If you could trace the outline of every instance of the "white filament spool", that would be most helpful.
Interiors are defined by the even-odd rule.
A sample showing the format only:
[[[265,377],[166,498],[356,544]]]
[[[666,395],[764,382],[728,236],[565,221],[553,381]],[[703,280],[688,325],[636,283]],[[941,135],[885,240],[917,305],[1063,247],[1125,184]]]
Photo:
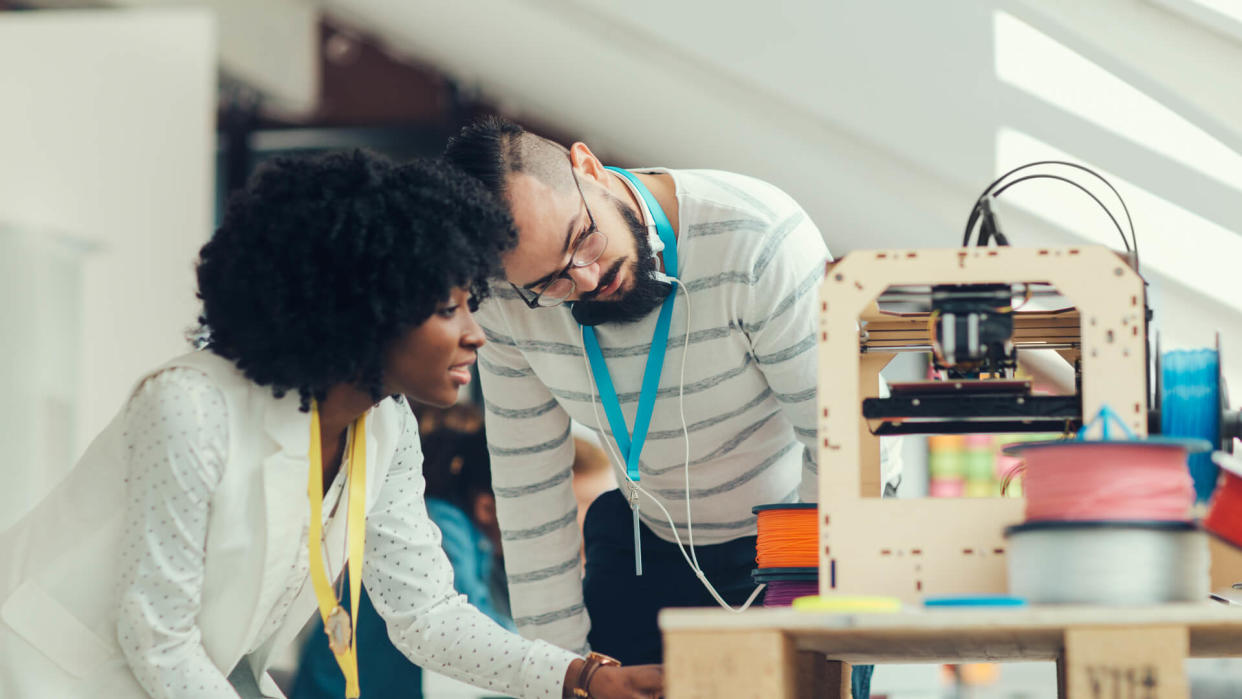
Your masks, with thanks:
[[[1209,592],[1209,556],[1206,536],[1191,523],[1159,521],[1037,521],[1006,528],[1009,592],[1033,603],[1067,604],[1140,605],[1207,600]]]

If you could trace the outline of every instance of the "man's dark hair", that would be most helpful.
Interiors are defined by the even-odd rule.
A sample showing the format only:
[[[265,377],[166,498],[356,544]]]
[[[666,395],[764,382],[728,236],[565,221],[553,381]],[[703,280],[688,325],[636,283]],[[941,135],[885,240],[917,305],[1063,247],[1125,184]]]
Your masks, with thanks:
[[[519,125],[498,117],[488,117],[466,127],[448,143],[444,156],[448,160],[483,183],[491,193],[510,204],[508,193],[509,175],[526,172],[558,191],[572,190],[575,186],[566,148],[552,141],[529,132]],[[634,212],[614,197],[610,197],[636,242],[637,256],[632,262],[635,286],[618,300],[595,301],[590,293],[572,304],[574,318],[585,326],[604,323],[631,323],[643,319],[666,298],[671,289],[670,285],[653,277],[656,267],[651,248],[646,238],[646,228]],[[598,288],[606,287],[621,270],[613,268],[602,277]]]
[[[459,134],[449,140],[444,155],[446,160],[477,179],[493,194],[503,199],[507,198],[508,176],[517,173],[530,174],[554,189],[563,191],[574,186],[568,158],[568,151],[564,146],[532,133],[515,123],[492,115],[463,128]]]
[[[497,272],[500,255],[517,241],[509,214],[476,181],[440,160],[420,160],[400,165],[370,152],[355,151],[312,158],[279,158],[265,164],[229,202],[221,226],[201,251],[196,275],[203,312],[199,319],[206,348],[234,362],[249,380],[270,388],[278,398],[293,389],[300,393],[302,410],[307,410],[311,398],[322,400],[330,386],[351,382],[382,398],[384,350],[394,339],[425,321],[456,286],[468,288],[477,303],[487,295],[487,279]]]

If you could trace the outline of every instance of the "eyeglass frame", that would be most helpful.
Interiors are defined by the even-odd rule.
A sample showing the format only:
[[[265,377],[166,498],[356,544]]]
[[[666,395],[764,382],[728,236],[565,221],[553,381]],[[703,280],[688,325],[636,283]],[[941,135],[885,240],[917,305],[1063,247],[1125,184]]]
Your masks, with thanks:
[[[574,181],[590,223],[586,233],[576,242],[571,250],[569,263],[557,274],[546,281],[543,285],[543,289],[529,299],[526,295],[530,290],[524,290],[511,282],[508,282],[522,301],[532,310],[543,308],[554,308],[563,304],[576,290],[576,282],[569,274],[569,270],[575,267],[575,258],[579,250],[586,241],[595,235],[602,236],[604,244],[599,253],[593,260],[576,265],[579,268],[588,266],[597,261],[607,247],[607,236],[598,227],[581,188],[580,182],[570,159],[571,175]],[[567,279],[572,285],[570,291],[556,303],[551,305],[541,305],[539,301],[550,286],[560,279]]]

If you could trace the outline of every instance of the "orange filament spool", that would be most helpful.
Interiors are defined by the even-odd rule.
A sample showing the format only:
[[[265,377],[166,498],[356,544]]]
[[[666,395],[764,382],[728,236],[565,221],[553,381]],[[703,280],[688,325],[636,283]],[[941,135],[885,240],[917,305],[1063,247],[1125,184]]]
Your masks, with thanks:
[[[758,569],[779,568],[818,568],[819,562],[818,550],[819,546],[818,507],[813,503],[792,503],[755,506],[752,510],[758,516],[758,528],[756,561]]]

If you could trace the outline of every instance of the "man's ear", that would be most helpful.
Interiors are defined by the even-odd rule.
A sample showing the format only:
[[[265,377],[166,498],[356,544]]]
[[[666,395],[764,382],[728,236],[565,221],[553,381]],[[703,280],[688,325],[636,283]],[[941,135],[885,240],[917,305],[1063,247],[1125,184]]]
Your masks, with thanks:
[[[570,148],[570,161],[580,177],[592,179],[603,184],[608,172],[605,167],[585,143],[579,141],[572,144]]]

